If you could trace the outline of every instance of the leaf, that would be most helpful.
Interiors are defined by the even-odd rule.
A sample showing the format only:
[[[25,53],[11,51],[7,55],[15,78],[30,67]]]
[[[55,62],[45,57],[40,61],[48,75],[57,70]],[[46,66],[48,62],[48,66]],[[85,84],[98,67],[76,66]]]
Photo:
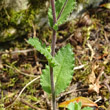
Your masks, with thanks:
[[[89,83],[92,83],[92,85],[95,81],[96,80],[95,71],[98,67],[94,62],[92,65],[92,66],[91,70],[92,68],[91,73],[88,77]]]
[[[50,75],[50,69],[48,65],[46,65],[46,67],[42,72],[40,80],[40,83],[44,91],[45,91],[50,94],[51,92],[51,88]]]
[[[72,102],[68,105],[67,109],[68,107],[68,110],[81,110],[81,102],[77,103],[78,102],[72,103]]]
[[[71,81],[71,80],[73,76],[74,60],[74,54],[73,54],[71,46],[69,44],[59,50],[55,57],[55,59],[58,63],[60,65],[55,66],[53,69],[54,75],[55,91],[55,92],[57,95],[63,91],[64,91]],[[49,66],[46,66],[46,69],[43,70],[41,77],[41,83],[42,87],[47,93],[51,93],[51,89],[50,78],[50,70]]]
[[[54,28],[56,30],[58,30],[58,26],[64,23],[69,15],[75,7],[75,2],[76,4],[75,0],[57,0],[55,4],[56,12],[57,22],[53,27],[53,20],[52,11],[51,7],[49,8],[48,13],[49,22],[50,26]]]
[[[48,48],[45,47],[45,44],[42,44],[39,40],[38,38],[30,38],[27,42],[33,46],[34,46],[34,49],[35,47],[37,51],[38,51],[46,57],[50,65],[53,67],[56,65],[58,65],[58,64],[55,60],[51,55],[48,49]]]
[[[55,2],[56,15],[56,19],[60,13],[60,12],[63,7],[63,4],[65,3],[63,3],[65,0],[60,1],[62,0],[58,0],[56,1]],[[52,7],[50,6],[49,10],[48,8],[48,14],[49,24],[52,28],[53,26],[53,18],[52,11]]]
[[[95,82],[94,84],[90,84],[88,90],[89,93],[94,92],[96,92],[98,95],[99,91],[100,87],[101,89],[100,82]]]
[[[74,103],[74,110],[81,110],[81,106],[80,102],[78,103]]]
[[[92,110],[94,109],[89,107],[85,107],[81,110]]]
[[[62,24],[66,21],[67,18],[72,11],[75,8],[75,0],[67,0],[67,3],[66,3],[65,7],[59,19],[58,19],[57,23],[54,25],[54,27],[53,27],[55,30],[58,30],[58,26]],[[66,2],[66,0],[62,0],[62,3],[64,3],[63,1],[65,1]],[[64,5],[64,4],[63,4]],[[59,15],[58,16],[59,16]]]
[[[68,110],[74,110],[74,104],[72,102],[68,105],[67,109],[68,107]]]
[[[94,107],[92,106],[98,107],[96,103],[95,103],[89,99],[84,97],[77,97],[73,99],[68,101],[63,102],[59,104],[59,107],[67,107],[69,103],[74,102],[81,102],[82,103],[82,107],[89,106],[90,107]]]
[[[67,109],[70,110],[93,110],[93,108],[87,107],[83,107],[85,108],[81,109],[82,105],[81,102],[77,103],[78,102],[72,103],[72,102],[68,105]]]
[[[101,87],[100,83],[100,79],[102,75],[104,72],[104,66],[102,66],[100,73],[94,83],[90,84],[88,90],[89,94],[90,92],[94,92],[95,90],[96,94],[97,92],[98,94]]]

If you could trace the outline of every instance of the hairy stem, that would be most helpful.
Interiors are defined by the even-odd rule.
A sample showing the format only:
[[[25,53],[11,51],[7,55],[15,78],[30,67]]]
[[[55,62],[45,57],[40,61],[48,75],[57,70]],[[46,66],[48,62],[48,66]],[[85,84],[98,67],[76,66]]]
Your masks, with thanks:
[[[53,110],[56,110],[56,102],[55,89],[54,80],[53,69],[54,68],[50,67],[50,72],[51,84],[52,98]],[[52,52],[51,53],[54,58],[55,53],[55,49],[56,39],[56,32],[53,28],[52,41],[52,45],[51,46]],[[52,11],[53,19],[53,23],[54,25],[57,21],[56,16],[55,4],[55,0],[51,0]]]

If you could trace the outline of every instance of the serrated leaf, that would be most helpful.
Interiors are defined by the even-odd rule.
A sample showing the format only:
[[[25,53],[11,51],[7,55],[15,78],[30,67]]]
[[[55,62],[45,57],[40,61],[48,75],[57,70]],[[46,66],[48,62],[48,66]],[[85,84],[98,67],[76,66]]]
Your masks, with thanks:
[[[59,0],[57,0],[56,2],[55,0],[55,4],[56,14],[56,18],[57,18],[63,6],[63,4],[64,0],[63,1]],[[52,11],[52,7],[50,6],[49,10],[48,8],[48,14],[49,24],[52,28],[53,26],[53,18]]]
[[[52,27],[56,30],[57,30],[59,25],[63,24],[66,20],[69,15],[75,7],[75,0],[68,0],[62,13],[56,24]],[[61,0],[64,1],[66,2],[66,0]]]
[[[51,88],[50,75],[50,68],[47,64],[46,67],[42,72],[41,78],[40,79],[40,83],[44,91],[45,91],[50,94],[51,92]]]
[[[37,52],[38,51],[46,57],[50,65],[53,67],[56,65],[58,65],[58,64],[55,60],[51,55],[51,54],[48,49],[49,48],[46,48],[45,44],[42,44],[39,40],[38,38],[30,38],[27,42],[33,46],[35,49],[36,47]]]
[[[71,81],[73,75],[74,61],[74,54],[73,54],[71,46],[69,44],[59,50],[55,57],[55,59],[58,63],[60,65],[55,66],[53,69],[54,75],[55,91],[55,92],[57,95],[63,91],[64,91]],[[46,66],[46,69],[44,69],[42,74],[41,77],[41,83],[42,87],[47,93],[51,93],[51,89],[50,78],[50,70],[49,66]]]
[[[75,2],[76,4],[75,0],[57,0],[55,4],[56,12],[57,22],[53,27],[53,20],[52,11],[51,7],[49,8],[48,13],[49,22],[50,26],[54,28],[56,30],[58,30],[58,26],[64,23],[69,15],[75,7]]]

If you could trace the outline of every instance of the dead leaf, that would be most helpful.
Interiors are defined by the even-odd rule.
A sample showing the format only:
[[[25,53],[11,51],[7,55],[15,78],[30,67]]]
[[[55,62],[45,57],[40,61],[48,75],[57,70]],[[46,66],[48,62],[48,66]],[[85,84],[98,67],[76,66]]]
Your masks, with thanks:
[[[94,83],[96,79],[95,72],[94,72],[97,67],[98,69],[98,67],[95,63],[92,65],[92,69],[91,67],[92,71],[91,73],[88,77],[89,81],[89,83],[95,84]]]
[[[89,86],[88,92],[91,93],[89,92],[93,92],[96,91],[94,92],[99,93],[99,90],[101,87],[98,81],[97,83],[91,84]]]
[[[82,103],[82,107],[87,107],[85,106],[94,107],[94,106],[97,107],[99,106],[88,98],[84,97],[77,97],[71,100],[66,101],[59,104],[59,107],[67,107],[69,103],[74,102],[72,103],[77,102],[81,102]]]
[[[101,88],[100,84],[100,80],[99,82],[100,78],[104,72],[103,73],[104,67],[103,68],[102,66],[101,71],[98,77],[97,78],[94,83],[90,84],[89,87],[88,92],[91,93],[89,92],[94,92],[99,93],[99,89]]]

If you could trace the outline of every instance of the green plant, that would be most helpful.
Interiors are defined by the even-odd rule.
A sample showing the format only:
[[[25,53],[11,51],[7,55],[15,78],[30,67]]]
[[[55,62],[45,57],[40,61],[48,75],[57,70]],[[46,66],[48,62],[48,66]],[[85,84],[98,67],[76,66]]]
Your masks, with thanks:
[[[48,65],[46,65],[46,67],[42,72],[41,78],[40,82],[43,89],[45,91],[50,94],[51,92],[52,94],[52,96],[53,110],[56,110],[56,103],[55,99],[56,95],[60,94],[63,90],[64,91],[71,81],[72,80],[74,64],[74,55],[71,48],[70,44],[68,44],[64,47],[59,50],[55,56],[55,52],[56,36],[57,29],[58,31],[58,26],[64,23],[68,16],[75,7],[75,0],[57,0],[55,3],[55,0],[51,0],[51,5],[48,11],[48,15],[50,27],[51,27],[53,31],[52,38],[52,42],[51,49],[50,49],[43,44],[36,38],[30,38],[28,41],[28,43],[35,47],[38,51],[46,57],[48,61]]]
[[[78,102],[72,103],[72,102],[68,105],[67,109],[69,110],[93,110],[93,108],[88,107],[84,107],[83,109],[80,108],[82,107],[81,102],[77,103]]]

